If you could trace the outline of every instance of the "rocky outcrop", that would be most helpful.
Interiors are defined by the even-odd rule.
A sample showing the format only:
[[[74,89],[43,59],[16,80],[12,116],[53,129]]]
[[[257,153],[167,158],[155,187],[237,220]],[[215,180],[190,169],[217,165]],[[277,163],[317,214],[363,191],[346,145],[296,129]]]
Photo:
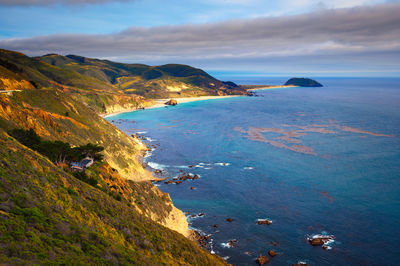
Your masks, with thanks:
[[[292,85],[302,87],[323,87],[323,85],[316,81],[312,79],[306,78],[292,78],[288,80],[284,85]]]
[[[176,231],[180,233],[186,237],[190,237],[190,232],[188,224],[186,217],[182,211],[173,206],[172,201],[170,202],[171,210],[163,221],[159,222],[161,224],[172,230]]]
[[[178,103],[176,99],[170,99],[169,101],[165,102],[165,105],[170,105],[174,106],[178,104]]]
[[[269,250],[268,253],[271,257],[274,257],[278,255],[279,254],[272,250]]]
[[[272,224],[272,221],[268,219],[260,219],[255,222],[259,225],[268,225]]]
[[[256,260],[257,263],[259,263],[257,264],[261,266],[266,264],[269,263],[270,259],[266,256],[259,256]]]

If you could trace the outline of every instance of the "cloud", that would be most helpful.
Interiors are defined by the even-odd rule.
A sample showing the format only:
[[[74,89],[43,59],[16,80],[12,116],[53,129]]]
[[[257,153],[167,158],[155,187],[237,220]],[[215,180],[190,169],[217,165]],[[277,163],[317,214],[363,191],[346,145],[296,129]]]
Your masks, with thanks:
[[[314,61],[318,64],[327,67],[334,64],[354,64],[364,67],[378,65],[393,68],[399,67],[395,60],[399,61],[400,47],[400,3],[390,3],[366,7],[359,7],[344,9],[327,9],[315,11],[311,13],[292,16],[270,17],[240,20],[231,20],[217,23],[168,26],[147,28],[143,27],[133,27],[119,33],[98,35],[80,34],[64,34],[32,37],[32,38],[0,40],[0,47],[24,52],[30,55],[39,55],[52,52],[67,54],[71,53],[88,56],[108,58],[121,61],[140,62],[204,62],[238,62],[257,62],[261,59],[266,63],[274,61],[297,59],[296,63],[300,68],[302,64],[312,66]]]
[[[0,6],[46,6],[59,4],[62,5],[82,5],[95,4],[99,4],[111,2],[124,2],[133,1],[131,0],[0,0]]]

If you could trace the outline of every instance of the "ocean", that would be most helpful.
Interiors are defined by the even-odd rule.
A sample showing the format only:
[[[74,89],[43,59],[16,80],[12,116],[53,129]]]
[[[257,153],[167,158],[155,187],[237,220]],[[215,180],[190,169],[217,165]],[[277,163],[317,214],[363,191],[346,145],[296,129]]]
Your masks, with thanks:
[[[255,97],[240,97],[184,103],[173,107],[144,110],[112,116],[106,118],[128,134],[137,133],[154,149],[145,160],[150,166],[164,171],[161,176],[170,179],[188,173],[200,176],[195,180],[187,180],[179,184],[155,183],[161,190],[170,194],[175,206],[187,213],[190,226],[210,236],[208,248],[234,265],[254,265],[257,256],[266,255],[269,250],[274,250],[279,254],[272,258],[269,265],[291,265],[300,261],[313,265],[395,265],[400,263],[400,253],[397,245],[400,235],[400,78],[317,78],[324,88],[288,88],[257,91]],[[244,84],[281,84],[286,80],[279,78],[243,78],[234,81]],[[307,238],[316,234],[324,234],[335,236],[324,248],[310,245]],[[258,219],[267,219],[273,221],[271,225],[257,224]]]

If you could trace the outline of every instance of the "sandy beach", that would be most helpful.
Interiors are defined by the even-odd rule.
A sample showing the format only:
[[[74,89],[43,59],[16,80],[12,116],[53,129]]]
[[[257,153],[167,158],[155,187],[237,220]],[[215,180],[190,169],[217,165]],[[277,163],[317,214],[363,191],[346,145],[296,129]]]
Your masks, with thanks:
[[[175,99],[178,103],[179,104],[189,102],[200,101],[207,100],[220,99],[236,97],[241,97],[244,95],[230,95],[226,96],[206,96],[192,97],[172,98]],[[147,109],[151,109],[163,107],[164,107],[169,105],[165,105],[166,102],[170,100],[170,98],[166,99],[153,99],[154,103],[154,104],[146,108]],[[121,112],[117,112],[108,114],[102,114],[101,116],[105,118],[106,117],[117,115],[123,113],[136,111],[142,109],[128,109],[126,110]]]
[[[299,86],[291,85],[279,85],[275,86],[255,86],[251,88],[248,88],[247,91],[260,90],[272,89],[283,88],[290,88],[297,87]]]

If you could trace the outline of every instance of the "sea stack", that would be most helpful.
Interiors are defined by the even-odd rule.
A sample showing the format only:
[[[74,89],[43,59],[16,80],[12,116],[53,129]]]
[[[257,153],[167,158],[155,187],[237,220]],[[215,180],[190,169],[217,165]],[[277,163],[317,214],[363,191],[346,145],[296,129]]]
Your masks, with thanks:
[[[285,86],[290,85],[292,85],[302,87],[323,87],[323,85],[316,81],[312,79],[308,78],[291,78],[284,84]]]

